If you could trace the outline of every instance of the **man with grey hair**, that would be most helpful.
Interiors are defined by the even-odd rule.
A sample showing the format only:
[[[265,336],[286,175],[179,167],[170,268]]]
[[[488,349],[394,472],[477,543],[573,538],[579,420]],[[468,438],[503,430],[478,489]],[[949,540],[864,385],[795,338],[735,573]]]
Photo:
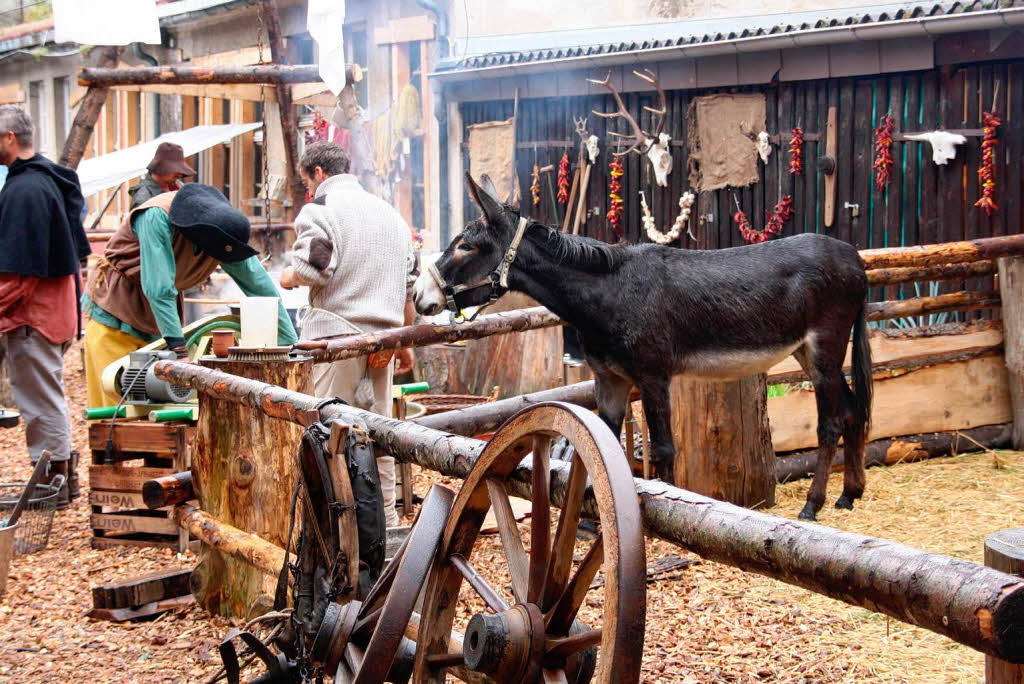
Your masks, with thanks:
[[[349,170],[349,157],[333,142],[310,143],[301,159],[299,173],[315,200],[304,206],[295,220],[296,240],[291,253],[292,265],[282,273],[281,283],[286,289],[301,285],[310,286],[309,307],[300,320],[301,339],[322,340],[411,324],[415,314],[411,300],[411,288],[416,276],[416,261],[412,249],[410,228],[392,206],[363,189]],[[412,370],[413,360],[411,348],[397,352],[398,368],[387,354],[316,365],[313,371],[316,394],[321,397],[339,397],[347,402],[385,416],[391,416],[391,391],[393,372],[402,373]],[[395,507],[395,463],[392,457],[377,458],[388,526],[398,525]]]
[[[76,172],[47,160],[33,150],[33,123],[23,109],[12,105],[0,106],[0,163],[8,168],[8,178],[0,194],[0,334],[5,338],[13,396],[25,420],[27,448],[34,463],[45,449],[51,452],[51,471],[68,477],[68,488],[62,490],[62,503],[66,503],[68,493],[77,494],[77,477],[71,463],[71,439],[69,413],[63,385],[63,355],[81,325],[78,298],[80,291],[79,264],[91,251],[80,219],[84,203]]]

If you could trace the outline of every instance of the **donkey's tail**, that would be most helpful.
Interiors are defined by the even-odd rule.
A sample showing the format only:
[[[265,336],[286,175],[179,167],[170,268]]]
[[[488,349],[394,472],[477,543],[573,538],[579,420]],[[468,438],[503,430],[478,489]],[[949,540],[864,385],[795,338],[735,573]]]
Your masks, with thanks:
[[[864,429],[866,434],[870,423],[873,386],[873,381],[871,351],[867,330],[867,324],[864,305],[862,305],[853,327],[852,362],[852,376],[857,412],[864,422]]]

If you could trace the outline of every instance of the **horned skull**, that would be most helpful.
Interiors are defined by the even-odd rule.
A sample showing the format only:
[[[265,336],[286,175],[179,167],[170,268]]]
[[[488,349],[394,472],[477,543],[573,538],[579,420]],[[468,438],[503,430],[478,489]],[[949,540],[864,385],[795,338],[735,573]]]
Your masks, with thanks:
[[[671,173],[673,162],[669,148],[670,136],[663,132],[658,135],[658,140],[656,143],[652,138],[647,139],[648,149],[646,155],[652,164],[655,174],[657,184],[662,187],[667,187],[667,176]]]

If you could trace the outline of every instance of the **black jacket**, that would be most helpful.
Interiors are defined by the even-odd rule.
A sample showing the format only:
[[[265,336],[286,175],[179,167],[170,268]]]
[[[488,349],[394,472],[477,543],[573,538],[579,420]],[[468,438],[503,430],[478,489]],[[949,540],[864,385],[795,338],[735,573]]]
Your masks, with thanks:
[[[151,176],[147,174],[139,183],[128,190],[131,197],[130,210],[133,210],[150,199],[165,192],[155,180]]]
[[[0,272],[44,278],[54,278],[78,273],[80,261],[88,256],[91,250],[81,220],[84,202],[76,172],[72,169],[58,165],[37,154],[28,160],[17,160],[10,165],[7,180],[0,194]]]

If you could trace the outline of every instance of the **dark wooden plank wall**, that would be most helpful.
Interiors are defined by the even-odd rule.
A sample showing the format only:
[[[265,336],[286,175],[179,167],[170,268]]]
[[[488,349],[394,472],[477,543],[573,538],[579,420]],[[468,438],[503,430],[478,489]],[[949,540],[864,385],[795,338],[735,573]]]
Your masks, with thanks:
[[[767,87],[735,88],[731,92],[762,92],[766,95],[768,133],[783,135],[766,165],[760,163],[761,181],[753,186],[703,193],[695,207],[694,240],[684,236],[679,245],[688,248],[723,248],[743,243],[733,219],[736,199],[757,228],[763,226],[765,209],[771,209],[783,193],[792,195],[796,213],[783,235],[823,231],[862,248],[922,244],[1022,232],[1024,170],[1024,64],[999,62],[872,77],[782,83]],[[609,130],[628,132],[626,122],[588,115],[590,110],[616,111],[610,96],[529,99],[519,102],[518,142],[565,141],[569,146],[540,145],[519,150],[517,161],[525,212],[551,225],[563,217],[564,208],[553,204],[546,180],[542,175],[541,205],[533,208],[529,190],[533,164],[554,166],[550,181],[554,186],[560,157],[567,149],[575,169],[577,147],[572,118],[587,115],[589,130],[601,139],[602,153],[591,175],[586,204],[589,214],[582,233],[604,241],[616,241],[606,215],[609,151]],[[946,166],[935,166],[929,144],[897,141],[892,150],[895,162],[893,183],[880,192],[873,185],[874,129],[888,111],[895,117],[897,132],[919,132],[937,129],[980,128],[982,112],[991,109],[994,95],[1005,124],[1000,128],[999,166],[997,170],[997,214],[987,218],[974,204],[981,193],[976,171],[981,159],[981,137],[970,137]],[[625,158],[623,240],[644,242],[638,192],[643,189],[662,229],[669,229],[678,211],[678,198],[688,186],[687,146],[672,145],[673,168],[667,189],[656,186],[649,162],[632,153]],[[800,125],[806,134],[823,134],[829,106],[838,106],[839,141],[837,211],[834,225],[826,230],[821,217],[824,185],[814,166],[825,141],[805,141],[805,175],[796,177],[789,172],[788,137],[793,126]],[[693,97],[715,91],[668,91],[668,119],[665,130],[676,141],[686,141],[686,110]],[[465,125],[510,117],[513,111],[511,100],[462,105]],[[644,128],[651,127],[650,115],[641,108],[656,104],[652,93],[629,93],[623,99]],[[913,285],[872,291],[872,300],[916,295]],[[992,287],[991,277],[966,283],[969,289]],[[944,283],[939,291],[944,292],[964,286]],[[467,218],[476,212],[467,204]]]

